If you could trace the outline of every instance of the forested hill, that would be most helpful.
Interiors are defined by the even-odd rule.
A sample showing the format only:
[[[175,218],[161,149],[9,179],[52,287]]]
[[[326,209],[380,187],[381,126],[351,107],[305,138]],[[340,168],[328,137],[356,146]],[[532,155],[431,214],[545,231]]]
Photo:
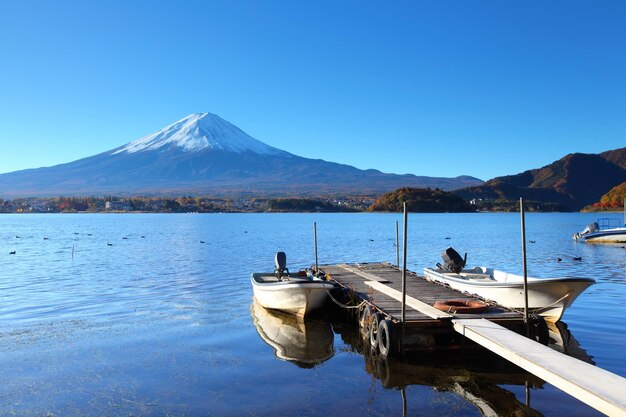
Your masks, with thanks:
[[[402,188],[392,192],[386,193],[377,198],[370,208],[370,211],[398,212],[403,210],[403,203],[407,202],[407,210],[411,212],[470,212],[475,210],[471,205],[462,198],[452,193],[437,189],[407,188]]]
[[[602,196],[614,187],[626,181],[626,148],[622,148],[597,154],[586,154],[576,153],[570,154],[542,168],[529,170],[519,174],[499,177],[490,180],[480,186],[466,188],[454,192],[466,199],[497,200],[516,200],[522,197],[529,201],[556,204],[564,210],[579,210],[585,206],[599,201]]]

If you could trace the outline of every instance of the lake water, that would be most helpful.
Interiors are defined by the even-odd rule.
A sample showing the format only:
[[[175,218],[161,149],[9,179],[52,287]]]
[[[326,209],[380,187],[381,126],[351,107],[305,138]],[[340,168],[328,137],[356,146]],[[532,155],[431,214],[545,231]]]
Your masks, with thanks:
[[[272,270],[274,252],[284,250],[292,270],[313,264],[313,222],[317,222],[320,263],[395,261],[395,221],[402,221],[399,214],[88,214],[80,215],[1,215],[0,225],[0,415],[67,416],[183,416],[366,415],[461,416],[500,415],[591,416],[601,414],[555,388],[483,351],[472,355],[458,354],[417,358],[405,365],[391,361],[383,371],[375,358],[363,353],[353,329],[342,322],[314,321],[300,324],[253,307],[249,273]],[[576,243],[569,237],[597,217],[589,214],[533,214],[527,216],[528,261],[530,276],[591,276],[597,280],[564,315],[575,351],[603,368],[626,377],[626,251],[622,246]],[[449,244],[468,255],[468,265],[489,265],[512,272],[522,272],[519,214],[410,214],[408,268],[417,272],[440,261],[440,254]],[[294,346],[276,346],[281,337],[293,341]]]

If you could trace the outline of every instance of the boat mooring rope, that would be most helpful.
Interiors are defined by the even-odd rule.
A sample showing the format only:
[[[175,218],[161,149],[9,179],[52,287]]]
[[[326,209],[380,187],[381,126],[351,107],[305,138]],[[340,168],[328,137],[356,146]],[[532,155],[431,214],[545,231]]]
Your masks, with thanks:
[[[352,306],[350,305],[345,304],[336,299],[325,286],[323,287],[332,301],[339,306],[346,309],[358,309],[367,304],[367,301],[363,300],[362,302],[357,305]],[[326,275],[327,280],[329,279],[330,275]]]
[[[569,292],[564,295],[564,296],[550,304],[546,306],[534,310],[534,313],[538,313],[542,312],[551,308],[562,301],[567,298],[571,295],[571,292]]]

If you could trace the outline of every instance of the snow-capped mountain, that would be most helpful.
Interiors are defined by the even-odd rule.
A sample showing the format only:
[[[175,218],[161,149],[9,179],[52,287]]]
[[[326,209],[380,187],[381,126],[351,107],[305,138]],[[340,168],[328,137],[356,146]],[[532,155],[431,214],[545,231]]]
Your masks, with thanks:
[[[274,196],[289,195],[362,194],[376,194],[404,187],[437,187],[447,190],[482,184],[481,180],[471,177],[443,178],[388,174],[375,170],[361,170],[348,165],[300,157],[270,146],[250,136],[234,125],[211,113],[196,113],[188,116],[156,132],[109,151],[90,157],[52,167],[24,170],[0,175],[0,198],[115,194],[120,195],[215,195],[219,196],[256,195]]]
[[[145,151],[177,149],[190,152],[195,152],[207,150],[216,150],[229,151],[238,153],[248,151],[264,155],[280,155],[283,151],[265,144],[253,138],[234,125],[211,113],[196,113],[188,116],[156,132],[132,142],[116,150],[112,154],[141,152]]]

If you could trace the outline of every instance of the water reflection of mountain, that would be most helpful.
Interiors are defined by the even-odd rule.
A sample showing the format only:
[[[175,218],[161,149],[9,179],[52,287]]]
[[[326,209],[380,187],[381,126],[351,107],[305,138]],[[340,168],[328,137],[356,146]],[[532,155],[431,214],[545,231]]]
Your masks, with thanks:
[[[334,336],[331,325],[328,321],[314,318],[299,319],[294,316],[280,312],[267,310],[254,301],[251,307],[251,315],[257,331],[261,338],[274,349],[277,357],[291,362],[303,368],[312,368],[331,358],[334,354]]]
[[[444,391],[456,394],[475,406],[483,416],[542,416],[541,412],[532,408],[532,390],[543,388],[544,381],[485,349],[462,349],[437,353],[422,353],[410,356],[406,361],[392,358],[384,360],[378,355],[372,353],[369,343],[365,343],[358,329],[348,323],[333,323],[334,328],[351,350],[363,355],[366,371],[379,380],[384,388],[401,390],[404,416],[411,411],[411,398],[406,398],[405,387],[413,385],[429,386],[438,391]],[[592,364],[592,358],[581,348],[564,323],[548,326],[549,345],[552,348]],[[519,399],[514,392],[508,390],[503,386],[518,386],[525,391],[526,395]]]

